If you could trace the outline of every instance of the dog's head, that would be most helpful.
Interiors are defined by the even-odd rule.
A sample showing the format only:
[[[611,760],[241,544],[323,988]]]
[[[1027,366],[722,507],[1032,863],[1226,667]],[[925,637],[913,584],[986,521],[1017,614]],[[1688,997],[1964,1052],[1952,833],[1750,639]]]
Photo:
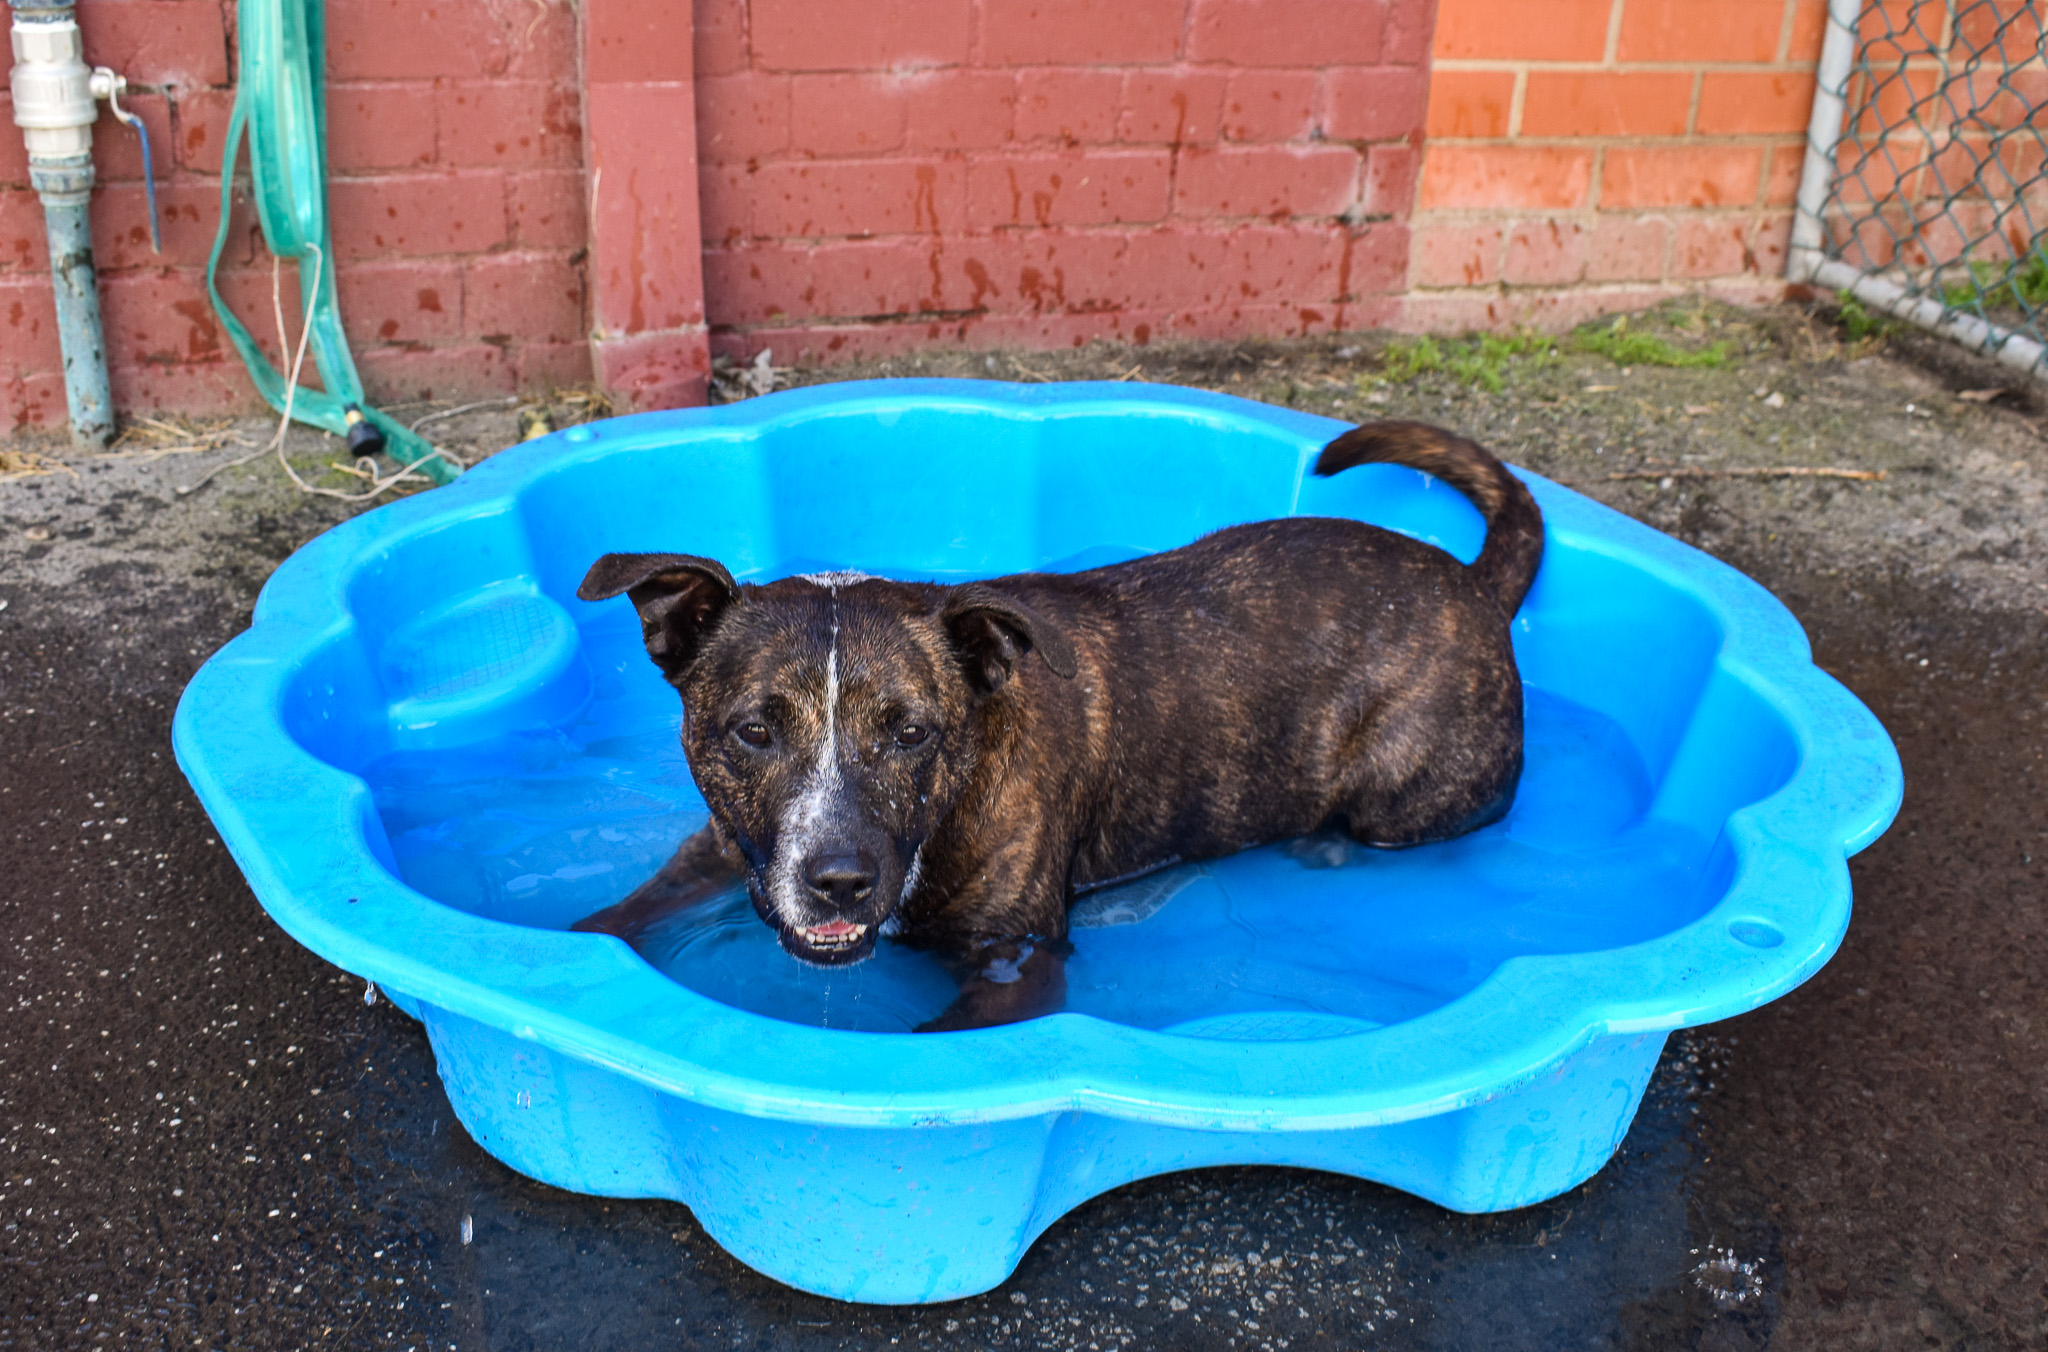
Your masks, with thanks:
[[[844,965],[868,957],[884,924],[916,885],[921,846],[955,805],[977,760],[970,730],[980,705],[1015,679],[1032,650],[1058,676],[1072,678],[1076,659],[1063,634],[1023,603],[981,583],[941,589],[841,573],[787,579],[765,586],[740,586],[718,562],[683,554],[609,554],[593,565],[577,592],[586,601],[627,594],[639,613],[648,654],[684,699],[683,744],[696,782],[720,827],[743,853],[754,906],[790,954],[815,965]]]

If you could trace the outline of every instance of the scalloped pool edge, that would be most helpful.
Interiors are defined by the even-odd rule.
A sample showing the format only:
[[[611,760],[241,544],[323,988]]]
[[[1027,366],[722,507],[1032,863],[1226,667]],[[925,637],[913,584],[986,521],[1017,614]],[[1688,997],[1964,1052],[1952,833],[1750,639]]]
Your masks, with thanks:
[[[350,624],[345,593],[352,567],[402,538],[449,520],[505,512],[528,480],[569,462],[692,436],[738,437],[820,409],[926,402],[1018,415],[1170,407],[1295,438],[1306,457],[1347,424],[1202,391],[1125,385],[1029,386],[921,379],[819,386],[720,408],[647,414],[579,427],[502,452],[448,486],[352,519],[304,546],[264,586],[252,627],[213,656],[188,686],[173,723],[176,756],[262,904],[289,934],[335,964],[377,983],[425,1023],[456,1112],[481,1144],[522,1173],[581,1192],[681,1199],[734,1255],[787,1283],[843,1299],[894,1302],[954,1299],[999,1283],[1039,1232],[1078,1202],[1141,1176],[1215,1163],[1289,1163],[1372,1178],[1462,1210],[1503,1210],[1559,1193],[1594,1173],[1620,1143],[1668,1031],[1731,1016],[1776,998],[1811,976],[1838,948],[1851,912],[1846,858],[1881,835],[1896,813],[1904,785],[1895,749],[1870,711],[1812,662],[1804,632],[1774,596],[1730,567],[1567,489],[1524,471],[1555,538],[1617,554],[1698,598],[1724,628],[1719,661],[1787,721],[1802,755],[1788,782],[1728,818],[1735,874],[1722,900],[1692,924],[1627,949],[1511,959],[1467,995],[1407,1024],[1316,1042],[1250,1044],[1180,1038],[1069,1014],[967,1034],[907,1039],[800,1027],[723,1007],[661,976],[615,938],[526,929],[455,912],[407,888],[387,866],[374,806],[362,781],[314,758],[284,730],[281,701],[298,660]]]

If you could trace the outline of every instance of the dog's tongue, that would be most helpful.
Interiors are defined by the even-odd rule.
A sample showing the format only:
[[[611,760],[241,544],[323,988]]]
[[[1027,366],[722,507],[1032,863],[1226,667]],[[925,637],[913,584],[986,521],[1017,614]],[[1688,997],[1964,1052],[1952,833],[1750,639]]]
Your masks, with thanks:
[[[825,924],[806,927],[806,933],[825,938],[836,938],[856,934],[862,928],[844,920],[834,920]]]

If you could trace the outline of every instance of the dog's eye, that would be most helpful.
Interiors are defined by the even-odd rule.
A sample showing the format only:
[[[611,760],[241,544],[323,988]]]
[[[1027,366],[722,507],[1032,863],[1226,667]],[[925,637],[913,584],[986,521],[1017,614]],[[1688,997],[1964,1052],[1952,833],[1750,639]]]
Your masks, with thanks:
[[[759,748],[768,746],[771,741],[771,736],[766,726],[758,722],[749,722],[741,725],[735,729],[735,735],[747,745]]]
[[[924,742],[929,734],[928,729],[921,725],[912,723],[900,728],[896,735],[896,741],[899,746],[907,748],[916,746]]]

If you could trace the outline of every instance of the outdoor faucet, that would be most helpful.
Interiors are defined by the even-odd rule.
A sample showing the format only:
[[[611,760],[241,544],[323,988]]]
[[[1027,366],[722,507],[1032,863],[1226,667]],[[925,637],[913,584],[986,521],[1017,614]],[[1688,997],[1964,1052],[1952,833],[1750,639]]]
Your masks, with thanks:
[[[161,250],[148,134],[140,119],[119,106],[127,82],[109,68],[91,69],[83,61],[82,40],[71,0],[9,0],[13,18],[11,88],[15,122],[23,131],[32,184],[43,201],[68,408],[75,441],[87,446],[104,446],[112,432],[113,416],[88,212],[95,173],[91,158],[92,126],[98,116],[97,99],[107,98],[118,118],[141,134],[153,249]]]

